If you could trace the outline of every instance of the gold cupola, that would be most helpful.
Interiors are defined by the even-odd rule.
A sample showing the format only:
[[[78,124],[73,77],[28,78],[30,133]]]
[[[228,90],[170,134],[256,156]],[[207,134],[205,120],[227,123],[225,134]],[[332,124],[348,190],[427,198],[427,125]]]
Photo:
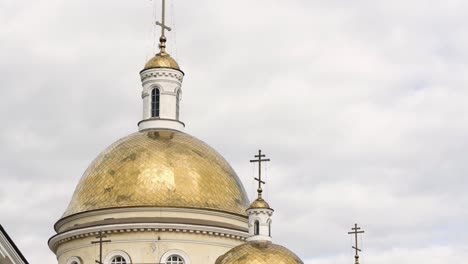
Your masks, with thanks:
[[[267,241],[251,241],[243,244],[234,248],[218,258],[215,264],[253,264],[251,263],[260,264],[303,264],[303,261],[296,255],[291,251],[283,246],[277,245]]]
[[[169,68],[177,70],[181,71],[180,70],[180,68],[177,62],[165,51],[166,43],[167,40],[165,36],[161,36],[160,41],[159,48],[160,46],[160,52],[157,54],[146,63],[144,67],[143,71],[148,69],[159,68]]]
[[[254,178],[258,182],[257,199],[252,202],[250,206],[246,211],[249,218],[249,236],[244,244],[235,247],[217,259],[215,264],[273,264],[303,264],[303,261],[291,251],[283,246],[272,243],[272,239],[271,228],[273,211],[268,204],[262,197],[262,184],[266,183],[261,176],[261,168],[262,162],[267,162],[271,160],[266,158],[260,149],[258,155],[254,155],[256,159],[249,161],[258,163],[258,178]]]

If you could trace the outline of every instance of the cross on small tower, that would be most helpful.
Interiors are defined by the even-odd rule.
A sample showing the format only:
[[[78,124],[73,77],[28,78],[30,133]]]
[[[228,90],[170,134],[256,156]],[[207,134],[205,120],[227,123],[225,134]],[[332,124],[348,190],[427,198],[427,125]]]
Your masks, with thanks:
[[[268,162],[271,160],[269,159],[261,159],[265,157],[267,157],[261,152],[263,151],[259,150],[258,155],[253,156],[258,159],[250,160],[251,163],[259,163],[258,166],[259,169],[258,176],[259,174],[258,178],[255,178],[256,181],[258,181],[258,188],[257,190],[258,194],[258,198],[262,199],[262,192],[263,192],[262,188],[262,184],[266,184],[266,182],[264,181],[262,181],[261,174],[261,166],[262,162]]]
[[[348,234],[354,234],[355,236],[355,246],[352,246],[353,249],[355,249],[355,264],[359,264],[359,254],[358,254],[361,250],[358,246],[358,234],[364,233],[366,231],[358,231],[361,229],[356,223],[355,226],[352,228],[350,228],[354,231],[348,232]]]
[[[156,24],[156,25],[161,27],[161,34],[159,48],[160,46],[161,53],[163,53],[165,52],[166,44],[167,38],[166,40],[165,34],[165,30],[171,31],[172,29],[165,24],[165,0],[162,0],[162,22],[157,21]]]
[[[97,241],[92,241],[91,244],[99,244],[100,247],[99,252],[99,261],[97,260],[94,261],[99,264],[103,264],[102,259],[102,247],[103,243],[107,243],[112,241],[110,240],[104,240],[102,239],[108,237],[104,235],[103,236],[102,231],[99,231],[98,237],[97,235],[96,238],[100,239]]]

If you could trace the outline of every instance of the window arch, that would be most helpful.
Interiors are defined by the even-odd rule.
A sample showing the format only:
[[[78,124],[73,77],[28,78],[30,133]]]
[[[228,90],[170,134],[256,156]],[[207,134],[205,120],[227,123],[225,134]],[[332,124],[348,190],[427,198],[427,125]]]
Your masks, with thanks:
[[[254,235],[259,235],[260,224],[258,220],[257,219],[254,223]]]
[[[159,117],[160,115],[160,92],[159,88],[154,88],[151,93],[151,117]]]
[[[191,264],[191,261],[189,257],[184,251],[177,249],[171,249],[164,253],[159,260],[158,263],[173,264]]]
[[[131,260],[129,256],[126,252],[122,251],[118,250],[120,251],[114,251],[108,254],[105,259],[104,263],[107,264],[131,264]]]
[[[176,94],[176,120],[179,120],[180,102],[180,89],[179,89]]]
[[[76,257],[78,256],[74,256],[70,258],[69,258],[66,263],[69,264],[81,264],[83,263],[81,259],[82,258]]]
[[[181,256],[177,255],[172,255],[168,257],[166,261],[166,264],[185,264],[185,262],[183,258]]]

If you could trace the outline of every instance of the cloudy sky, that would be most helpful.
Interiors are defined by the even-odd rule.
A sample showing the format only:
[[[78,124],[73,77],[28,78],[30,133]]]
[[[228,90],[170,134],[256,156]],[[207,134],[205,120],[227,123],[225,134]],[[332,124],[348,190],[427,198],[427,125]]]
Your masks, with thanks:
[[[361,263],[385,264],[444,263],[463,264],[468,257],[468,177],[468,103],[468,2],[464,0],[355,0],[226,1],[204,0],[195,1],[169,0],[169,21],[174,30],[169,36],[169,50],[185,72],[182,117],[189,133],[207,142],[225,156],[241,177],[249,194],[254,194],[253,169],[248,161],[259,147],[273,160],[268,166],[267,199],[275,209],[274,241],[295,251],[308,264],[333,264],[352,263],[353,257],[348,231],[356,221],[365,229]],[[54,263],[55,257],[47,247],[47,239],[54,234],[53,225],[63,212],[83,171],[104,148],[119,138],[136,131],[141,115],[141,87],[138,73],[155,50],[154,18],[159,12],[159,1],[139,0],[38,0],[32,1],[0,0],[0,117],[3,124],[0,130],[0,221],[32,263]]]

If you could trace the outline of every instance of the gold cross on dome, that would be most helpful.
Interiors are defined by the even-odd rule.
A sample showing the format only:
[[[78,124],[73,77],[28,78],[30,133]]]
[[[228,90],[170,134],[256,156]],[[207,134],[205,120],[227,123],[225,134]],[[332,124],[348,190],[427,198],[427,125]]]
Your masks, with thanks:
[[[259,150],[258,155],[253,156],[258,159],[250,160],[251,163],[259,163],[258,166],[259,169],[258,174],[259,175],[258,178],[254,178],[257,182],[258,180],[258,188],[257,190],[258,194],[258,198],[261,198],[263,190],[262,189],[262,184],[266,184],[266,182],[264,181],[262,181],[261,174],[261,168],[262,162],[268,162],[271,160],[269,159],[262,159],[266,157],[266,155],[262,154],[262,152],[263,151]]]
[[[354,231],[348,232],[348,234],[354,234],[355,238],[355,246],[352,246],[353,249],[355,249],[355,264],[358,264],[359,262],[359,254],[358,254],[361,250],[358,246],[358,234],[364,233],[366,231],[358,231],[362,228],[357,226],[359,225],[355,224],[356,225],[352,228],[350,228]]]
[[[171,31],[172,29],[165,24],[165,0],[162,0],[162,22],[157,21],[156,24],[157,26],[161,26],[161,36],[165,36],[165,30]]]
[[[165,24],[165,13],[166,9],[165,0],[162,0],[162,17],[161,21],[163,22],[156,21],[156,25],[161,27],[161,34],[159,48],[160,46],[161,53],[165,52],[166,44],[167,38],[166,40],[165,34],[165,30],[171,31],[172,29]]]

